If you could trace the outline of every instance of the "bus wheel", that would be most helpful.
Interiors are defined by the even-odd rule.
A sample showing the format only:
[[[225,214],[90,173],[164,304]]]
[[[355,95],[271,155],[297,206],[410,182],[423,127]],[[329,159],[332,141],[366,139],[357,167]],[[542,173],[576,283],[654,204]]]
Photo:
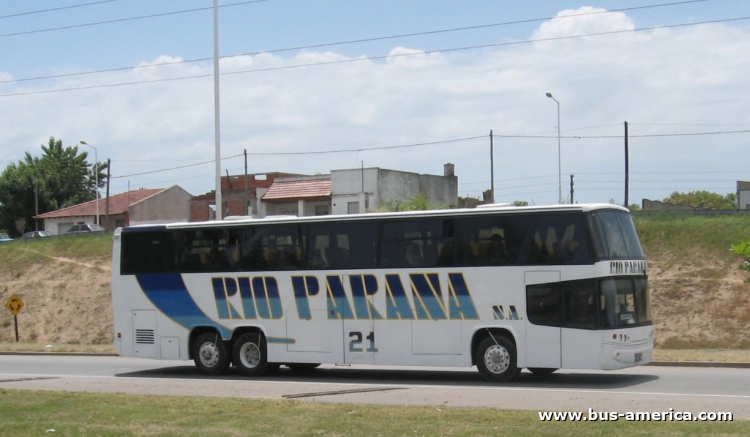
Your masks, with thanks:
[[[320,363],[286,363],[285,365],[291,370],[298,373],[306,373],[310,372],[316,368],[320,366]]]
[[[541,377],[546,377],[550,375],[559,369],[553,368],[528,368],[529,371],[535,375]]]
[[[516,354],[516,349],[512,342],[502,336],[491,336],[486,338],[480,343],[475,352],[475,359],[479,372],[485,380],[492,382],[509,382],[516,378],[520,371],[517,367]]]
[[[268,370],[268,366],[265,342],[260,333],[247,333],[242,335],[235,341],[233,349],[235,366],[244,374],[248,376],[259,376],[263,374]]]
[[[205,373],[211,375],[217,375],[225,372],[231,363],[229,354],[223,341],[218,333],[206,333],[199,336],[193,344],[193,355],[196,366]]]

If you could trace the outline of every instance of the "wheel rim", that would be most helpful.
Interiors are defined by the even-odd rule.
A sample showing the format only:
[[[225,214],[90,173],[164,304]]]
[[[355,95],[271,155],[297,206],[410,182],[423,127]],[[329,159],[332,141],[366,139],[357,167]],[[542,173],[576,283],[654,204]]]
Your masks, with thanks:
[[[220,356],[217,346],[211,342],[207,342],[202,344],[199,350],[199,356],[201,363],[205,366],[209,368],[216,366],[218,364]]]
[[[510,354],[506,349],[498,345],[493,345],[485,351],[484,358],[485,367],[491,372],[495,374],[501,374],[506,371],[507,371],[510,366]]]
[[[240,350],[239,355],[240,360],[243,366],[247,368],[254,368],[260,364],[261,358],[261,353],[258,345],[254,343],[249,342],[244,344],[243,344]]]

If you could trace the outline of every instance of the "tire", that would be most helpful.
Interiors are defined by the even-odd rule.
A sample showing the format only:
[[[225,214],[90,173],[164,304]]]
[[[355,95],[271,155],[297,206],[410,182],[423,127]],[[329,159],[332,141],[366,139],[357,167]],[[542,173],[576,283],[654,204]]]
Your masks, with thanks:
[[[547,377],[549,376],[557,370],[559,370],[556,368],[528,368],[528,370],[536,376],[541,377]]]
[[[509,382],[516,378],[521,371],[517,366],[517,353],[514,344],[504,336],[496,335],[490,336],[482,340],[475,351],[475,359],[479,372],[485,380],[492,382]]]
[[[286,363],[285,365],[292,371],[298,373],[308,373],[312,371],[316,368],[320,366],[320,363]]]
[[[240,372],[247,376],[260,376],[264,374],[268,371],[274,371],[273,366],[267,362],[267,349],[264,337],[259,333],[247,333],[239,336],[235,342],[233,348],[233,362]],[[278,365],[274,366],[278,369]]]
[[[231,363],[230,356],[224,341],[221,338],[219,334],[215,333],[206,333],[199,336],[193,343],[193,356],[195,364],[201,371],[209,375],[218,375],[225,372]]]

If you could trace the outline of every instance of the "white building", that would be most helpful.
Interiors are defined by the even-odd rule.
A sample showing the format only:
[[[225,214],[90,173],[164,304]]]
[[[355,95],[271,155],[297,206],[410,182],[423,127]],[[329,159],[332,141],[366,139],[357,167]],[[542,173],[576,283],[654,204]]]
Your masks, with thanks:
[[[368,168],[333,170],[330,175],[310,176],[302,176],[276,179],[269,189],[258,188],[257,194],[259,199],[258,216],[263,217],[270,215],[288,215],[305,216],[335,214],[351,214],[377,211],[383,205],[408,201],[421,194],[426,197],[429,204],[434,205],[456,206],[458,198],[458,178],[454,175],[454,164],[445,164],[443,175],[422,174],[377,168]]]

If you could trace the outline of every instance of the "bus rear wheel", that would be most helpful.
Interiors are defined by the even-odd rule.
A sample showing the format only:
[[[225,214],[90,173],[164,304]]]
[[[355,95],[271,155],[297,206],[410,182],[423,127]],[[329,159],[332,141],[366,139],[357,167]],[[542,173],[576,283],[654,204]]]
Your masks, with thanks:
[[[266,343],[263,337],[260,333],[246,333],[238,337],[234,344],[233,351],[233,359],[234,364],[244,375],[251,376],[259,376],[273,369],[267,361],[267,350]]]
[[[492,382],[509,382],[516,378],[520,371],[517,365],[517,354],[516,349],[512,342],[505,337],[496,335],[490,336],[482,340],[475,351],[475,359],[479,372],[485,380]]]
[[[223,341],[218,333],[206,333],[199,336],[193,344],[193,355],[196,366],[205,373],[211,375],[217,375],[225,372],[231,363],[229,353]]]

